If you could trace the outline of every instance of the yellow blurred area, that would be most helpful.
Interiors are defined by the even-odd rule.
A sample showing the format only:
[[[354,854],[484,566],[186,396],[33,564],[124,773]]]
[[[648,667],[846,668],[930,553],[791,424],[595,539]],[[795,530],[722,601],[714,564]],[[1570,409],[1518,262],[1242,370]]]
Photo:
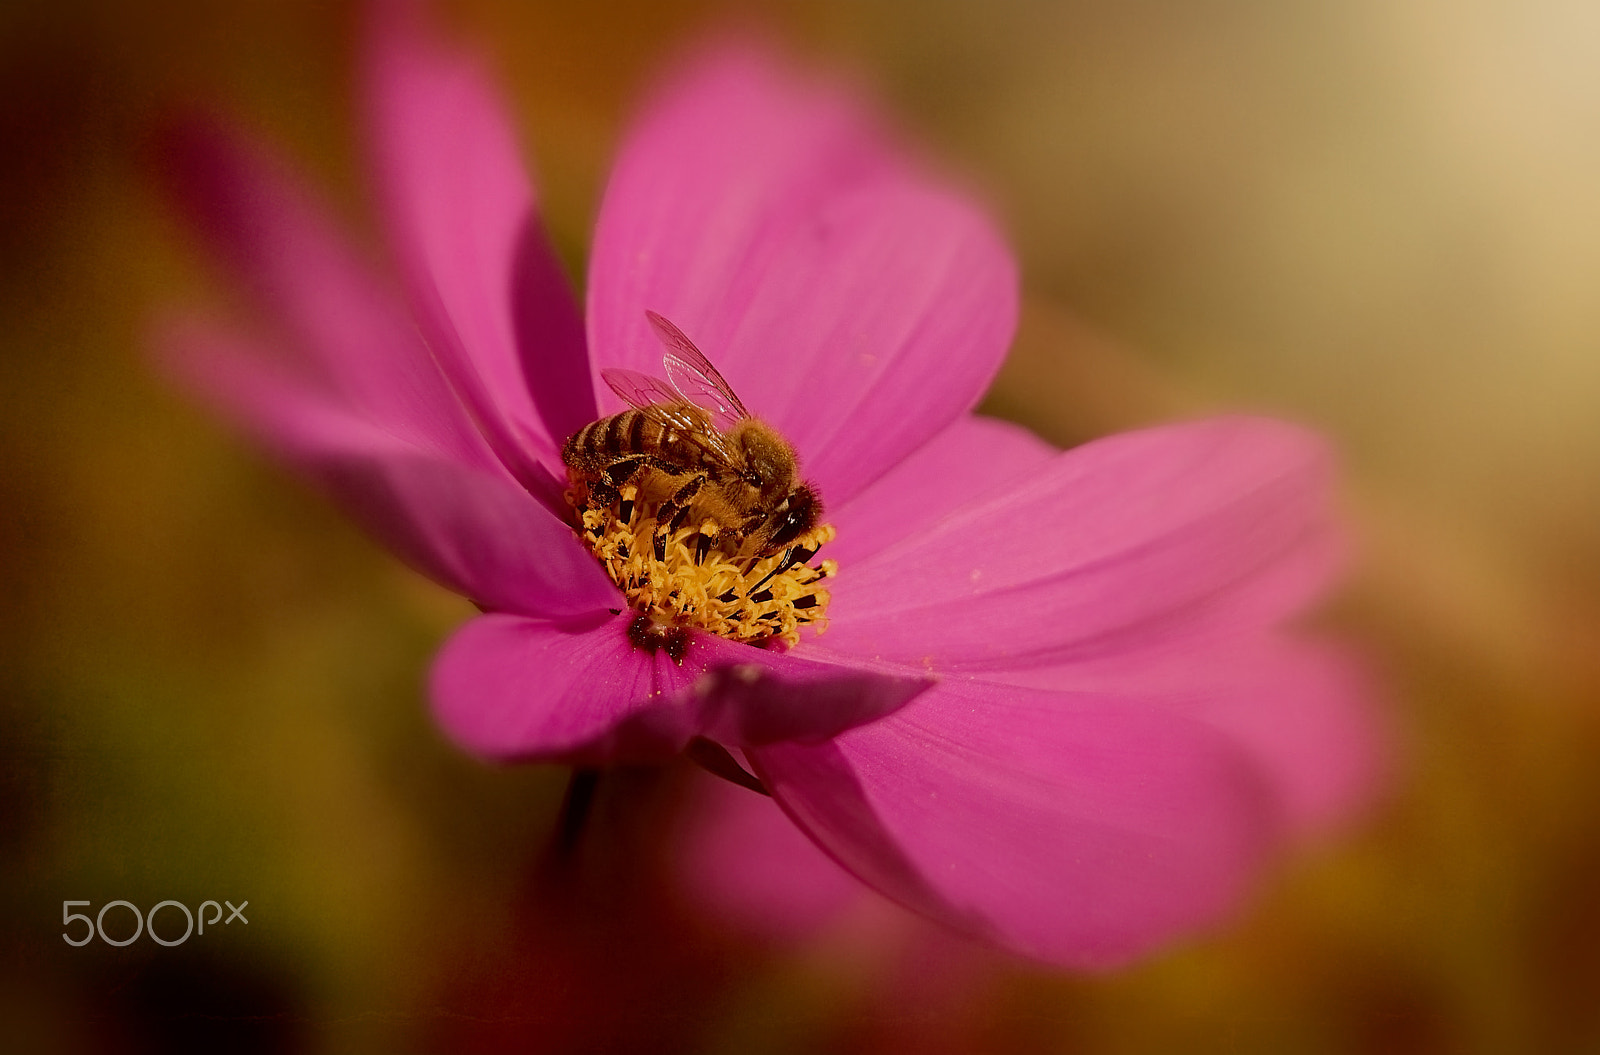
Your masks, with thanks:
[[[1570,0],[1319,0],[1307,3],[910,0],[580,4],[463,0],[440,11],[454,31],[492,54],[516,103],[556,242],[578,270],[612,143],[644,78],[680,42],[728,17],[764,24],[801,55],[860,73],[914,132],[988,194],[1020,252],[1028,300],[1021,337],[985,407],[1063,444],[1184,413],[1236,407],[1283,413],[1324,428],[1347,454],[1349,508],[1365,544],[1357,577],[1326,618],[1373,650],[1391,682],[1397,780],[1382,809],[1347,840],[1292,864],[1235,926],[1121,975],[1088,980],[1012,965],[950,1002],[904,999],[846,950],[761,948],[694,916],[616,849],[546,919],[528,880],[556,818],[566,774],[553,768],[489,769],[456,753],[432,730],[421,688],[431,650],[471,608],[417,579],[163,384],[148,361],[147,333],[164,310],[229,303],[155,193],[147,138],[165,113],[198,103],[234,115],[285,149],[370,238],[349,99],[356,7],[313,0],[13,2],[0,9],[0,620],[0,1037],[15,1051],[562,1051],[1600,1052],[1600,35],[1600,8]],[[69,948],[60,940],[61,901],[124,899],[146,909],[160,901],[249,900],[248,918],[175,947]],[[662,836],[674,778],[623,772],[601,793],[600,834],[644,856]]]

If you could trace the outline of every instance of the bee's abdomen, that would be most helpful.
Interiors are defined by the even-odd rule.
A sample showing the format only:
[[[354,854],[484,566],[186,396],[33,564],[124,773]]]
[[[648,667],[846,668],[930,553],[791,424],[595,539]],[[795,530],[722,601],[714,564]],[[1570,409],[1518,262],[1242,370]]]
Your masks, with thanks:
[[[642,455],[669,466],[693,466],[700,460],[701,448],[687,431],[658,421],[635,408],[590,423],[568,438],[562,449],[562,462],[580,472],[591,472],[622,455]]]

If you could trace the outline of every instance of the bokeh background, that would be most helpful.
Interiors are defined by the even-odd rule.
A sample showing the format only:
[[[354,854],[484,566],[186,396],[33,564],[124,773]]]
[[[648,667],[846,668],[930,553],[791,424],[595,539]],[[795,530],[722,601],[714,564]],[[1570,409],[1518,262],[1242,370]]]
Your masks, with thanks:
[[[0,1044],[11,1051],[1388,1052],[1600,1052],[1600,8],[1577,0],[1002,0],[561,3],[472,0],[439,4],[440,21],[493,56],[515,101],[561,252],[579,270],[611,147],[640,85],[676,44],[729,17],[762,25],[804,58],[855,71],[923,141],[989,196],[1022,257],[1028,300],[1021,337],[986,406],[1062,444],[1204,408],[1252,408],[1299,417],[1335,436],[1348,461],[1347,505],[1364,542],[1359,572],[1322,618],[1368,646],[1390,682],[1396,773],[1385,803],[1347,837],[1287,864],[1234,924],[1114,977],[1065,977],[932,937],[880,907],[793,941],[741,928],[685,891],[672,862],[689,773],[608,773],[582,851],[552,868],[549,847],[567,775],[556,768],[491,769],[454,753],[429,726],[419,688],[431,649],[469,610],[400,567],[160,381],[146,357],[151,321],[176,305],[230,303],[153,189],[149,133],[176,105],[220,108],[278,144],[371,237],[351,118],[355,6],[306,0],[10,0],[0,10]],[[176,948],[63,944],[60,902],[124,899],[146,909],[160,901],[249,900],[248,925],[218,926]]]

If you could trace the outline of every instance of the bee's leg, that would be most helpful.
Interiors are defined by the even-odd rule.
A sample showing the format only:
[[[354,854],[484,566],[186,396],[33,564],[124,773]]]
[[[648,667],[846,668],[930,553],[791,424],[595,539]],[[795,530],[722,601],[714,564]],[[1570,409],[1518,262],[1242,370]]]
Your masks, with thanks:
[[[644,463],[644,458],[630,458],[617,461],[605,467],[589,484],[590,501],[599,506],[609,506],[619,501],[621,488],[637,473]],[[621,518],[625,521],[629,520],[631,511],[623,511]]]
[[[604,482],[615,490],[620,490],[639,470],[645,463],[645,459],[640,456],[616,461],[605,468],[601,475]]]
[[[619,519],[625,523],[631,523],[633,514],[633,500],[620,501],[620,494],[623,487],[630,481],[649,463],[642,456],[618,461],[609,466],[605,474],[606,478],[616,490],[619,499],[618,508]]]
[[[756,592],[770,580],[797,564],[803,563],[816,554],[817,549],[800,546],[790,547],[786,552],[782,560],[765,576],[747,591],[747,596]]]
[[[654,552],[657,560],[665,560],[667,538],[680,527],[689,510],[689,504],[705,484],[707,478],[704,472],[694,474],[671,496],[662,503],[656,513],[657,526],[654,536]]]
[[[743,537],[747,537],[773,518],[769,512],[757,512],[749,517],[738,529],[738,533]]]

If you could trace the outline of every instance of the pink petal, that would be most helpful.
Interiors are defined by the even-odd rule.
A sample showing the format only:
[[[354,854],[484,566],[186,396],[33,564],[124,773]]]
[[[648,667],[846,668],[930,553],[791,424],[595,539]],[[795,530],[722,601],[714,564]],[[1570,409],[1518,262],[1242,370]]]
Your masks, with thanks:
[[[866,559],[842,568],[831,588],[829,647],[849,653],[952,670],[998,670],[1128,650],[1155,640],[1192,635],[1207,625],[1262,627],[1298,610],[1326,586],[1340,556],[1340,540],[1329,506],[1329,456],[1317,438],[1292,426],[1260,419],[1234,418],[1163,427],[1120,435],[1067,451],[1005,493],[992,493]]]
[[[678,866],[689,895],[698,903],[745,931],[780,940],[797,941],[835,923],[865,900],[883,902],[826,855],[786,817],[772,799],[713,777],[698,780],[688,807],[682,837],[676,841]]]
[[[442,459],[289,380],[271,368],[272,354],[233,336],[193,322],[165,337],[170,366],[182,382],[244,427],[288,464],[317,481],[354,519],[424,575],[486,607],[553,616],[592,611],[622,603],[615,588],[567,527],[494,463],[484,470]]]
[[[488,467],[494,460],[414,329],[402,305],[382,288],[348,245],[325,210],[264,151],[216,126],[195,122],[168,129],[162,158],[178,205],[225,263],[240,275],[301,356],[304,369],[361,416],[417,446],[467,464]]]
[[[1248,767],[1216,731],[1135,700],[1089,694],[1055,693],[952,678],[880,722],[858,728],[823,746],[779,745],[746,752],[757,773],[790,815],[847,868],[899,902],[962,930],[1051,963],[1081,968],[1114,967],[1180,934],[1215,922],[1237,904],[1273,838],[1270,808]]]
[[[807,475],[830,503],[841,504],[976,403],[998,367],[1015,329],[1016,268],[990,223],[970,204],[899,156],[854,100],[840,91],[800,81],[752,49],[726,49],[693,66],[664,90],[624,143],[603,202],[590,268],[589,321],[595,364],[660,374],[661,349],[644,316],[647,308],[670,318],[716,363],[752,412],[771,421],[795,444]]]
[[[421,331],[492,445],[519,478],[526,478],[526,452],[532,450],[549,470],[560,473],[559,448],[564,437],[596,417],[581,318],[538,223],[532,189],[523,166],[512,121],[485,73],[471,57],[437,47],[422,30],[410,3],[375,4],[365,85],[374,160],[389,226]]]
[[[812,743],[895,710],[927,687],[927,679],[915,674],[884,673],[759,649],[703,634],[695,634],[683,665],[674,664],[664,652],[648,653],[634,648],[626,633],[633,614],[627,610],[554,621],[495,615],[475,619],[454,636],[435,662],[433,690],[437,719],[463,748],[488,757],[579,762],[656,759],[680,751],[692,736],[705,736],[735,747],[791,738]]]
[[[962,416],[842,507],[828,511],[826,519],[837,527],[838,538],[827,546],[826,554],[846,569],[892,544],[924,533],[948,515],[986,495],[1018,488],[1054,458],[1058,450],[1017,425],[983,417]]]
[[[435,718],[461,748],[488,758],[585,763],[664,757],[678,752],[690,736],[669,705],[691,686],[695,672],[674,665],[664,651],[651,654],[633,648],[625,633],[629,615],[614,616],[603,609],[592,615],[559,622],[493,614],[474,619],[456,632],[436,657],[430,682]]]
[[[690,660],[709,670],[706,678],[697,684],[695,732],[730,746],[742,747],[791,741],[814,744],[898,710],[933,684],[933,678],[923,671],[911,671],[837,653],[812,641],[803,649],[788,652],[770,651],[708,635],[696,636]]]
[[[1352,651],[1330,642],[1264,635],[1239,639],[1197,635],[1155,647],[1050,666],[992,673],[1010,683],[1057,689],[1133,695],[1214,726],[1249,754],[1278,796],[1286,822],[1298,833],[1315,836],[1347,822],[1367,806],[1383,784],[1386,756],[1383,732],[1372,704],[1376,694],[1365,667]]]

